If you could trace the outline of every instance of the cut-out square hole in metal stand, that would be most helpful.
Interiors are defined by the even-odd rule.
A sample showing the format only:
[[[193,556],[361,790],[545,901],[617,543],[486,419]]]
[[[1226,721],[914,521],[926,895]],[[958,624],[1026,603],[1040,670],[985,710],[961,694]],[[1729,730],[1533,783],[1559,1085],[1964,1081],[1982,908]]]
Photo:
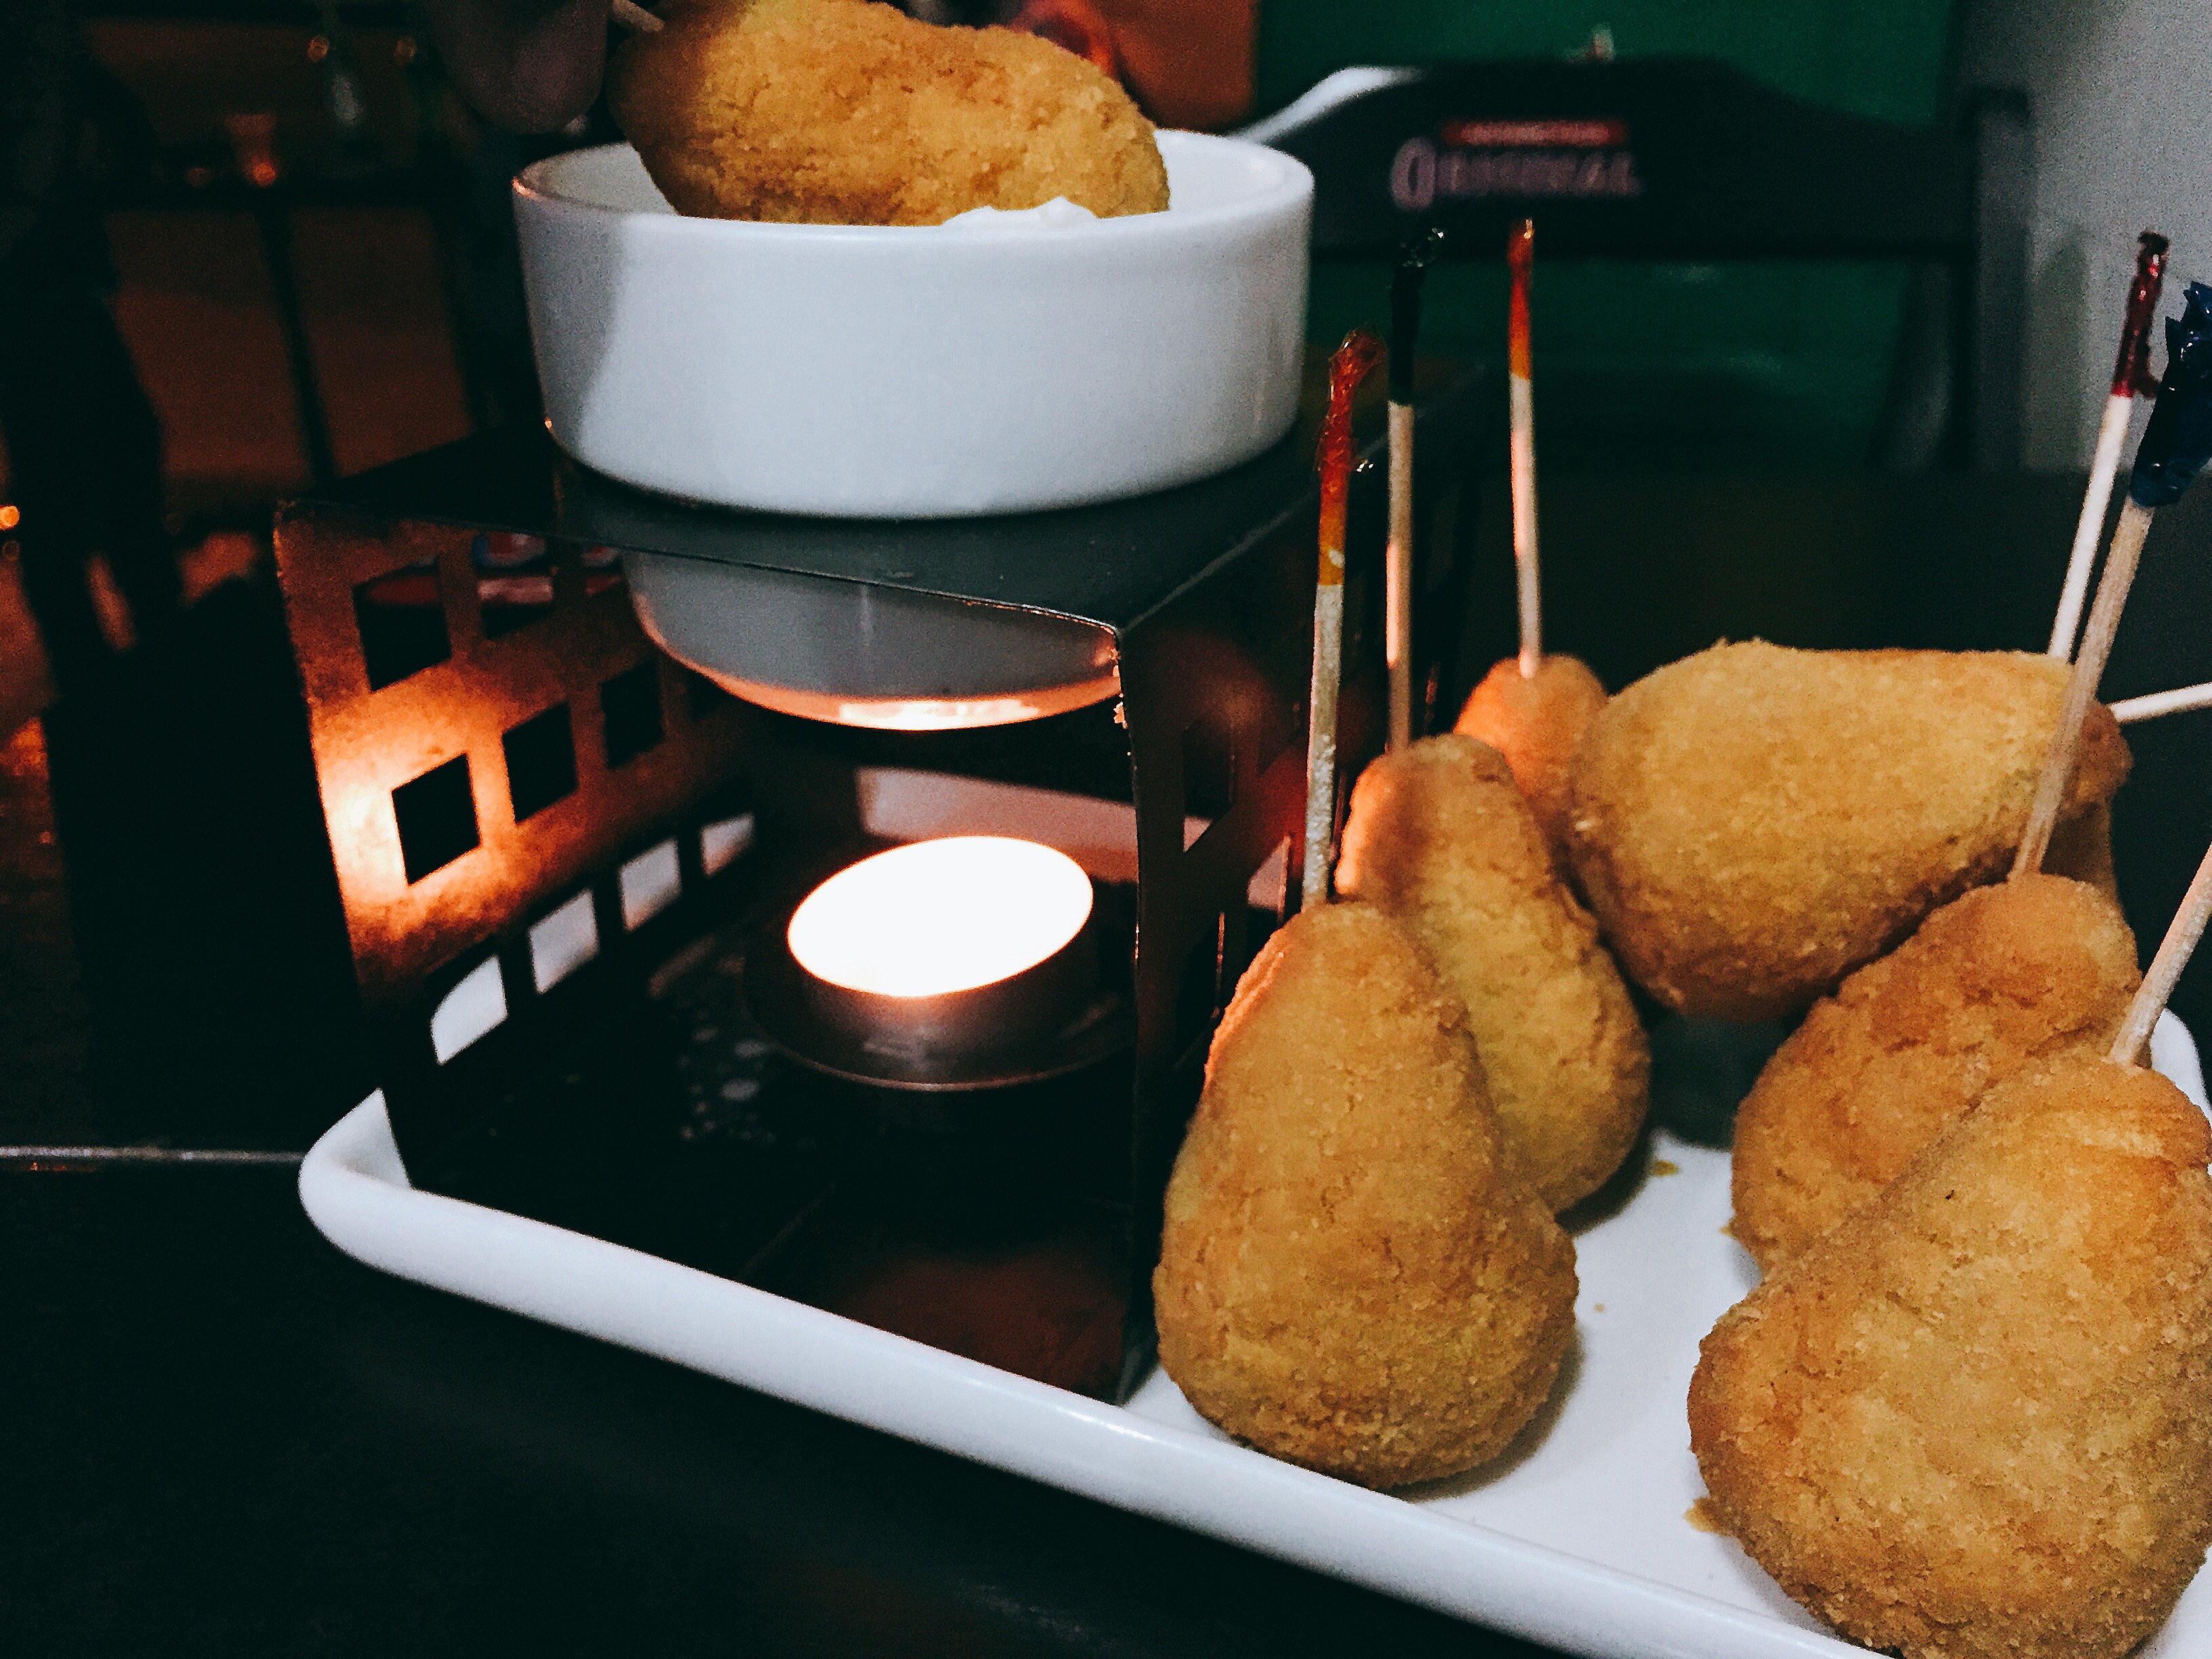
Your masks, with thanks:
[[[675,842],[667,840],[623,864],[618,873],[618,887],[624,926],[635,930],[676,900],[681,890],[680,857]]]
[[[529,928],[527,936],[536,988],[541,994],[598,956],[599,948],[592,896],[588,891],[573,896]]]
[[[506,1020],[508,1008],[500,963],[495,957],[485,960],[466,975],[442,999],[432,1016],[429,1030],[437,1061],[442,1066]]]
[[[960,1213],[1030,1249],[1058,1249],[1060,1222],[1079,1213],[1103,1250],[1032,1325],[1051,1341],[1026,1358],[933,1325],[923,1338],[1102,1395],[1126,1394],[1144,1375],[1160,1199],[1224,993],[1278,915],[1299,823],[1316,494],[1310,434],[1297,434],[1249,467],[1157,498],[1016,520],[934,525],[793,525],[689,507],[612,486],[571,467],[537,430],[488,437],[368,475],[284,513],[277,548],[339,881],[396,1144],[416,1187],[508,1209],[769,1289],[802,1287],[854,1250],[881,1267],[945,1218],[947,1189],[907,1154],[941,1144],[948,1173],[991,1156],[959,1189]],[[789,906],[824,876],[878,845],[862,778],[883,769],[1023,795],[1043,840],[1047,818],[1100,855],[1094,926],[1104,992],[1085,1016],[1127,1010],[1132,1043],[1079,1073],[1036,1083],[1050,1110],[1012,1109],[1019,1145],[999,1133],[1011,1100],[861,1099],[781,1059],[748,1012],[741,982]],[[842,729],[732,702],[651,652],[605,548],[634,574],[696,560],[741,590],[787,586],[796,565],[818,595],[890,586],[964,628],[969,605],[1074,619],[1121,696],[1016,726],[950,732]],[[356,660],[356,584],[425,559],[420,597],[447,602],[451,659],[377,692]],[[503,639],[483,627],[477,537],[493,529],[550,550],[552,613]],[[1472,379],[1421,410],[1424,501],[1470,483],[1483,408]],[[1376,742],[1385,684],[1378,650],[1348,650],[1339,755],[1348,777]],[[526,753],[566,706],[575,788],[549,811]],[[1380,472],[1354,483],[1351,541],[1378,568],[1386,519]],[[469,768],[504,766],[511,803],[475,823]],[[1417,671],[1448,650],[1457,613],[1441,604],[1413,641]],[[1060,1314],[1079,1304],[1098,1341],[1071,1372]],[[397,782],[407,836],[408,885],[384,810]],[[880,1150],[874,1128],[896,1138],[885,1187],[858,1185]],[[887,1205],[840,1208],[825,1195],[863,1192],[908,1204],[887,1232]],[[927,815],[898,821],[897,836],[950,832]],[[1371,618],[1346,639],[1380,640]]]
[[[514,818],[520,823],[574,793],[578,784],[571,718],[568,705],[561,702],[505,732],[501,738]]]
[[[606,763],[610,770],[617,769],[659,744],[665,733],[659,693],[658,659],[650,659],[602,684],[600,696]]]
[[[407,880],[411,885],[477,847],[480,841],[467,757],[460,755],[393,790],[392,796]]]
[[[369,689],[378,690],[449,659],[451,646],[434,562],[426,559],[359,585],[353,589],[354,610]]]

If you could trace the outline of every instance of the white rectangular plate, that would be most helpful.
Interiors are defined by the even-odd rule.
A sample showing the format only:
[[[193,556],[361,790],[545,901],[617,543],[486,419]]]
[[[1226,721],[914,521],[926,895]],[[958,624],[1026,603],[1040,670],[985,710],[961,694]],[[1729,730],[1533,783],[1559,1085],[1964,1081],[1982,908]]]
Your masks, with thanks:
[[[310,1217],[331,1243],[374,1267],[641,1351],[819,1410],[1594,1659],[1758,1659],[1863,1652],[1822,1632],[1729,1540],[1696,1529],[1685,1516],[1703,1490],[1688,1447],[1684,1402],[1700,1337],[1756,1280],[1750,1258],[1722,1231],[1730,1216],[1728,1155],[1656,1134],[1652,1168],[1624,1206],[1577,1232],[1577,1341],[1551,1405],[1506,1455],[1477,1475],[1397,1496],[1372,1493],[1235,1446],[1194,1414],[1164,1374],[1155,1373],[1126,1407],[1115,1407],[1009,1375],[762,1291],[579,1234],[409,1188],[379,1096],[373,1096],[324,1135],[302,1165],[300,1192]],[[2212,1654],[2212,1574],[2201,1573],[2140,1659]],[[2206,1097],[2194,1042],[2169,1014],[2154,1036],[2154,1060],[2202,1106]]]

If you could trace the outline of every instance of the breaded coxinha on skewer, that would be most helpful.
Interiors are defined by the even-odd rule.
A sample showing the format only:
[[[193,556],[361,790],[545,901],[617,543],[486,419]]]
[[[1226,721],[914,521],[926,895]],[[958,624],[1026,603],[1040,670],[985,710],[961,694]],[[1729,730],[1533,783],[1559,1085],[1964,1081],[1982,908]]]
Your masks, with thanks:
[[[675,0],[657,30],[632,37],[617,52],[609,73],[610,107],[657,185],[678,212],[698,216],[810,223],[933,225],[979,206],[1019,210],[1065,197],[1101,217],[1158,211],[1169,207],[1169,184],[1152,127],[1121,86],[1090,63],[1042,38],[1006,29],[933,26],[872,0]]]
[[[1881,1196],[1780,1267],[1706,1337],[1688,1400],[1692,1443],[1717,1518],[1791,1596],[1855,1641],[1911,1659],[2118,1659],[2157,1628],[2203,1564],[2212,1531],[2212,1139],[2199,1109],[2157,1073],[2089,1053],[2005,1084],[1936,1139]]]
[[[2120,1659],[2163,1624],[2212,1546],[2212,1136],[2200,1109],[2143,1063],[2153,1026],[2212,915],[2210,850],[2106,1047],[2035,1056],[1955,1115],[1885,1188],[1787,1258],[1706,1337],[1687,1401],[1692,1445],[1717,1516],[1789,1594],[1854,1640],[1917,1659]],[[1925,957],[1869,994],[1896,994],[1893,1037],[1939,1050],[1948,1015],[1929,1018],[1930,989],[1995,974],[1938,925],[1980,898],[1989,916],[2056,899],[2075,911],[2035,946],[2081,950],[2085,975],[2044,974],[2023,1029],[2096,1028],[2133,957],[2100,895],[2037,872],[2145,527],[2141,514],[2109,561],[2011,880],[1987,896],[1972,895],[1922,930]],[[2131,489],[2130,514],[2177,497],[2212,451],[2212,291],[2194,286]],[[2012,1042],[1985,1034],[1966,1044],[1985,1060],[2006,1057]],[[1948,953],[1952,971],[1915,984],[1915,975]]]
[[[1461,1006],[1402,928],[1376,908],[1355,902],[1307,908],[1273,936],[1241,981],[1210,1051],[1204,1093],[1167,1187],[1161,1261],[1152,1279],[1161,1363],[1195,1409],[1231,1436],[1277,1456],[1365,1486],[1384,1487],[1455,1474],[1489,1460],[1530,1420],[1548,1396],[1574,1332],[1575,1249],[1508,1152]]]
[[[2071,1052],[2109,1042],[2138,986],[2135,944],[2112,892],[2039,872],[2066,778],[2075,772],[2101,670],[2119,623],[2135,556],[2125,549],[2105,567],[2080,659],[2071,666],[2067,696],[2044,757],[2029,821],[2006,884],[1971,893],[1936,912],[1895,953],[1854,972],[1774,1055],[1738,1113],[1733,1173],[1737,1235],[1765,1267],[1802,1248],[1898,1176],[1916,1154],[1993,1086]],[[2180,495],[2203,459],[2172,441],[2187,427],[2173,413],[2203,401],[2212,414],[2212,337],[2186,319],[2175,329],[2165,382],[2134,471],[2162,500]]]
[[[1911,1659],[2120,1659],[2163,1624],[2212,1546],[2212,1135],[2201,1109],[2138,1060],[2154,1021],[2212,912],[2212,853],[2209,853],[2107,1051],[2069,1054],[1997,1087],[1931,1142],[1886,1190],[1777,1268],[1705,1338],[1687,1402],[1692,1444],[1717,1518],[1791,1596],[1855,1641]]]
[[[1534,810],[1499,754],[1474,738],[1455,734],[1422,740],[1372,763],[1358,781],[1346,826],[1338,890],[1382,907],[1408,929],[1463,1005],[1509,1146],[1546,1201],[1559,1211],[1595,1190],[1623,1162],[1640,1130],[1648,1105],[1650,1059],[1647,1038],[1620,972],[1598,941],[1596,926],[1559,878]]]
[[[1661,669],[1613,696],[1594,722],[1574,762],[1572,856],[1578,883],[1623,969],[1668,1009],[1696,1017],[1747,1020],[1792,1016],[1909,934],[1934,909],[2012,864],[2067,688],[2069,670],[2038,653],[1899,651],[1818,652],[1752,642],[1719,646]],[[2108,711],[2090,703],[2062,808],[2072,816],[2110,799],[2128,772],[2129,753]]]
[[[1822,1000],[1769,1060],[1736,1114],[1732,1164],[1735,1237],[1770,1271],[1878,1195],[1929,1144],[1994,1086],[2075,1052],[2095,1052],[2110,1042],[2140,981],[2135,939],[2114,900],[2096,887],[2057,876],[2038,874],[1972,891],[1936,911],[1894,952],[1852,973],[1834,996]]]
[[[1593,671],[1578,658],[1553,652],[1540,656],[1532,672],[1524,672],[1519,657],[1504,658],[1475,685],[1453,729],[1487,744],[1504,757],[1514,780],[1531,805],[1559,870],[1571,871],[1572,768],[1582,743],[1608,700],[1603,685]]]
[[[1523,219],[1508,236],[1509,289],[1508,336],[1510,477],[1520,650],[1492,667],[1465,703],[1453,729],[1486,743],[1504,757],[1515,781],[1533,807],[1559,868],[1569,869],[1568,828],[1571,812],[1571,768],[1582,738],[1607,701],[1603,686],[1587,665],[1574,657],[1546,653],[1543,641],[1533,401],[1533,222]]]
[[[1534,1417],[1549,1394],[1574,1333],[1575,1250],[1507,1149],[1462,1006],[1401,925],[1370,904],[1328,902],[1336,660],[1331,642],[1332,580],[1341,573],[1351,394],[1372,359],[1372,343],[1355,335],[1333,360],[1323,477],[1304,908],[1271,939],[1241,981],[1210,1048],[1203,1093],[1166,1188],[1161,1258],[1152,1279],[1161,1363],[1195,1409],[1226,1432],[1269,1454],[1372,1487],[1460,1474],[1496,1455]]]

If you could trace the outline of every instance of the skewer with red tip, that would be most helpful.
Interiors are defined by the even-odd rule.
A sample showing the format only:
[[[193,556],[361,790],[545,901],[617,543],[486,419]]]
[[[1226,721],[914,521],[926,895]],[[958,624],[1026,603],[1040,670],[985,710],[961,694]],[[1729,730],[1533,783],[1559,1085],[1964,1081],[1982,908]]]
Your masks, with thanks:
[[[1524,678],[1535,676],[1542,659],[1534,429],[1530,302],[1533,272],[1534,222],[1524,218],[1509,234],[1507,246],[1509,273],[1508,362],[1513,541],[1517,574],[1520,629],[1519,671]]]
[[[1317,451],[1321,478],[1317,571],[1307,763],[1308,786],[1302,861],[1302,903],[1309,908],[1327,902],[1329,891],[1335,810],[1335,744],[1341,667],[1345,547],[1350,483],[1355,464],[1352,421],[1352,401],[1359,386],[1385,355],[1383,343],[1366,330],[1353,330],[1330,358],[1328,401]]]
[[[2164,236],[2148,229],[2140,234],[2136,272],[2129,291],[2115,368],[2047,653],[2052,658],[2063,661],[2071,657],[2088,583],[2136,396],[2156,396],[2159,381],[2148,371],[2149,338],[2166,270],[2169,243]]]

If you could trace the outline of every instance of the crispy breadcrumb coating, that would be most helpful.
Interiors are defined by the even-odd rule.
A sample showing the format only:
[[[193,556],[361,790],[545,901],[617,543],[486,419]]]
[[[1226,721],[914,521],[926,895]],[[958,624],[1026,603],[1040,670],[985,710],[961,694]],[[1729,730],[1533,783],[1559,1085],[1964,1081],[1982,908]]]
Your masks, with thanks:
[[[1161,1363],[1197,1411],[1237,1438],[1279,1457],[1375,1488],[1443,1477],[1491,1458],[1534,1416],[1548,1395],[1574,1330],[1574,1247],[1508,1161],[1459,1007],[1401,927],[1370,906],[1340,903],[1302,913],[1272,939],[1241,981],[1211,1048],[1203,1096],[1167,1187],[1162,1257],[1153,1278]]]
[[[934,27],[871,0],[678,0],[659,33],[635,34],[617,51],[610,72],[610,106],[660,191],[680,214],[732,219],[848,224],[933,225],[971,208],[1028,209],[1063,195],[1102,217],[1158,211],[1168,207],[1168,179],[1152,127],[1120,86],[1091,64],[1038,37],[1002,29]]]
[[[1579,884],[1624,969],[1663,1004],[1686,1015],[1745,1020],[1787,1017],[1894,944],[1939,904],[2009,868],[2063,694],[2068,665],[2031,653],[1800,651],[1753,642],[1717,647],[1660,670],[1613,697],[1587,734],[1574,766],[1573,860]],[[2128,771],[2128,750],[2108,709],[2093,705],[2066,807],[2069,816],[2111,799]]]
[[[2094,888],[2059,876],[2041,875],[1972,890],[1936,911],[1894,952],[1853,972],[1833,997],[1821,1001],[1769,1061],[1737,1113],[1732,1166],[1736,1237],[1769,1270],[1881,1193],[1927,1145],[1997,1084],[2076,1049],[2102,1052],[2117,1031],[2140,980],[2136,941],[2115,902]]]
[[[1532,807],[1498,752],[1472,738],[1455,734],[1419,741],[1373,762],[1358,780],[1346,824],[1337,883],[1344,894],[1375,903],[1406,925],[1468,1012],[1468,1019],[1508,1145],[1544,1200],[1559,1211],[1599,1188],[1629,1153],[1647,1111],[1650,1060],[1648,1041],[1620,974],[1598,940],[1596,926],[1558,878]]]
[[[2200,1110],[2155,1073],[2080,1056],[2001,1086],[1933,1145],[1881,1195],[1781,1267],[1706,1337],[1688,1400],[1692,1443],[1717,1517],[1791,1596],[1853,1640],[1911,1659],[2118,1659],[2159,1626],[2204,1560],[2212,1524],[2212,1139]]]
[[[1573,760],[1586,732],[1607,702],[1605,688],[1588,665],[1572,655],[1548,654],[1540,659],[1534,676],[1522,677],[1516,656],[1499,660],[1473,690],[1453,729],[1489,744],[1505,757],[1516,781],[1530,803],[1561,871],[1570,868],[1569,826],[1572,816],[1571,779]]]

